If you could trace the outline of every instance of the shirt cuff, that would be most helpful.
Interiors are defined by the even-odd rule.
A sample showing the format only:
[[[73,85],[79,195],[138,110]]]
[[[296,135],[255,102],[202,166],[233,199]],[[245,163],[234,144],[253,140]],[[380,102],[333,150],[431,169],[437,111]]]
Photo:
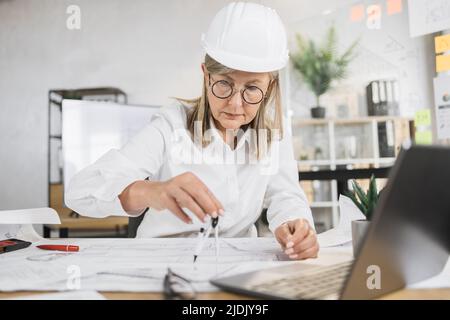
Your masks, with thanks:
[[[134,215],[131,215],[126,212],[123,208],[121,204],[120,200],[117,196],[114,200],[110,201],[98,201],[97,206],[98,204],[98,210],[103,214],[106,216],[119,216],[134,217]]]
[[[101,188],[92,193],[92,196],[97,199],[97,203],[98,209],[103,215],[124,216],[133,216],[126,212],[123,208],[119,198],[118,197],[127,186],[136,181],[136,177],[125,177],[121,178],[117,178],[108,180],[103,184]]]

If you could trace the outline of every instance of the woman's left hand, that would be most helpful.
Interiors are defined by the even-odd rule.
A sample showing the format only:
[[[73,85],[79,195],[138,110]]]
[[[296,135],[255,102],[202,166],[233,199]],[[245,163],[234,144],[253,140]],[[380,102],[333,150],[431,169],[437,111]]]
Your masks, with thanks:
[[[307,220],[303,219],[297,219],[281,224],[275,231],[275,237],[281,245],[284,251],[289,257],[290,259],[297,260],[301,260],[311,258],[317,258],[319,247],[316,234],[309,224]]]

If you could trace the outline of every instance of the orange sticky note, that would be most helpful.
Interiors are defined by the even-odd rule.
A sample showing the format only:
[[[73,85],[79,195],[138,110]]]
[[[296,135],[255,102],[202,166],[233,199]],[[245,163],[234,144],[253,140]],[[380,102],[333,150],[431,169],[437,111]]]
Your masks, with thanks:
[[[441,72],[450,71],[450,55],[439,55],[437,56],[436,57],[436,70],[437,72]]]
[[[350,18],[352,22],[356,22],[360,21],[364,19],[365,10],[364,9],[364,5],[361,4],[359,5],[352,6],[350,14]]]
[[[402,0],[387,0],[387,13],[388,15],[392,15],[397,14],[402,12]]]
[[[446,35],[440,36],[435,37],[435,52],[438,53],[444,53],[442,52],[450,51],[450,34]]]

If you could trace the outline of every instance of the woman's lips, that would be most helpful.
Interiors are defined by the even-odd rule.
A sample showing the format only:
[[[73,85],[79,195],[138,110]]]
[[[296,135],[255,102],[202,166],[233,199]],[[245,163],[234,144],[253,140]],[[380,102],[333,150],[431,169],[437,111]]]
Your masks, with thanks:
[[[241,114],[233,114],[225,112],[222,113],[226,116],[224,117],[226,117],[230,119],[235,119],[242,116]]]

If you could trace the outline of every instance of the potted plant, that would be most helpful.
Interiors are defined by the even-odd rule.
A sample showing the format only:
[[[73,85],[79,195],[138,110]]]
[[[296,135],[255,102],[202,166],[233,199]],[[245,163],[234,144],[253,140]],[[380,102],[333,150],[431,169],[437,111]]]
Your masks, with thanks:
[[[376,184],[376,180],[373,174],[370,179],[369,187],[367,191],[368,192],[364,192],[360,185],[354,180],[352,180],[353,191],[346,192],[345,196],[348,196],[364,215],[367,218],[364,220],[356,220],[352,221],[352,237],[354,253],[356,254],[358,252],[359,246],[370,224],[371,218],[372,220],[372,215],[378,201],[381,191],[378,193]]]
[[[299,72],[309,88],[314,94],[316,98],[316,106],[311,108],[311,116],[314,118],[325,118],[325,108],[320,105],[320,97],[330,89],[333,81],[345,79],[348,65],[354,59],[354,50],[357,45],[358,41],[355,41],[341,56],[337,52],[337,41],[335,28],[331,27],[327,34],[325,42],[320,46],[311,40],[305,40],[300,34],[296,34],[296,38],[299,51],[291,56],[294,68]]]

